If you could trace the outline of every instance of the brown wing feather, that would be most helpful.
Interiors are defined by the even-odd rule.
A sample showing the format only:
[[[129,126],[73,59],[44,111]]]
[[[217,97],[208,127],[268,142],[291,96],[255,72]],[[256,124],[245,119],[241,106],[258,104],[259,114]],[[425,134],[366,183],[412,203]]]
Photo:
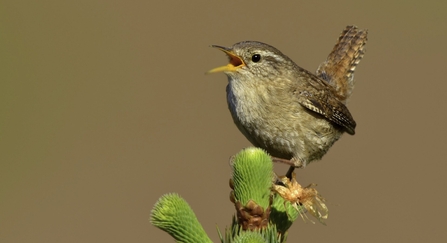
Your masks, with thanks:
[[[298,102],[306,108],[323,116],[330,121],[344,128],[347,133],[353,135],[355,132],[356,123],[353,118],[348,109],[343,103],[339,101],[335,95],[335,90],[326,82],[304,69],[298,67],[300,70],[301,76],[300,78],[308,81],[308,83],[295,92],[298,98]]]

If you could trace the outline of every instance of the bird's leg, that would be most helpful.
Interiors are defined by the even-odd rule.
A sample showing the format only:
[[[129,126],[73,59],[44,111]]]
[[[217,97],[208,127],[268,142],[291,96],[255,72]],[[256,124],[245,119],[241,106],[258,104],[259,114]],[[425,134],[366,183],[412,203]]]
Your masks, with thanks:
[[[288,180],[292,180],[293,174],[295,168],[294,166],[290,166],[286,174],[286,177],[290,179]]]
[[[273,157],[272,155],[272,161],[276,163],[283,163],[289,165],[290,165],[290,167],[286,174],[286,177],[290,179],[291,181],[292,177],[292,173],[293,173],[295,168],[301,168],[303,167],[303,163],[300,161],[298,161],[294,158],[290,159],[291,160],[281,158]],[[297,162],[299,163],[296,163]]]
[[[292,160],[286,159],[275,157],[272,156],[271,158],[273,162],[277,163],[281,163],[286,164],[291,166],[295,166],[295,164],[293,160],[292,158]]]

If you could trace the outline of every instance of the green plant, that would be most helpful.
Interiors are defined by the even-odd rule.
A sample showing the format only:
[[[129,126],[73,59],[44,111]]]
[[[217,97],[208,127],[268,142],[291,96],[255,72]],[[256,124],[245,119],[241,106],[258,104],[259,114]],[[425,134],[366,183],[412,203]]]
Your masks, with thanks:
[[[304,216],[307,209],[322,222],[323,217],[318,217],[319,214],[312,213],[313,209],[322,204],[326,210],[324,200],[318,194],[315,189],[309,186],[304,188],[297,184],[295,178],[279,178],[274,174],[272,160],[266,152],[258,148],[246,148],[231,158],[231,164],[233,171],[230,186],[232,190],[230,199],[235,206],[236,214],[233,218],[231,227],[227,228],[224,235],[218,230],[219,235],[222,243],[263,242],[274,243],[285,242],[287,238],[287,231],[298,216]],[[190,243],[201,242],[212,242],[198,221],[194,213],[185,200],[175,193],[162,195],[155,205],[151,213],[150,220],[153,225],[168,233],[178,242]],[[306,195],[306,201],[300,200],[300,195]],[[317,200],[319,204],[312,204]]]

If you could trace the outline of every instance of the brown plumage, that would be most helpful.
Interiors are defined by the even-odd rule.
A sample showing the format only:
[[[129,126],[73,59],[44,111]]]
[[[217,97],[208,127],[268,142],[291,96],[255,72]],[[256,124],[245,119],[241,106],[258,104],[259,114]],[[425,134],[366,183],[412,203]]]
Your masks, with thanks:
[[[354,134],[356,124],[345,104],[347,98],[352,90],[353,84],[352,79],[353,71],[363,55],[363,47],[366,40],[366,31],[360,31],[354,27],[347,27],[326,62],[321,65],[316,75],[298,66],[289,58],[274,47],[260,42],[250,41],[239,42],[229,48],[218,46],[213,46],[223,51],[228,55],[230,63],[226,66],[211,70],[210,73],[222,71],[228,76],[227,99],[230,112],[237,127],[253,145],[264,149],[272,155],[275,161],[288,163],[296,167],[303,167],[312,161],[320,159],[343,133]],[[362,43],[360,47],[356,45]]]
[[[332,51],[325,62],[320,65],[316,72],[317,76],[327,81],[336,89],[336,93],[340,101],[346,103],[350,96],[354,87],[354,72],[357,65],[363,57],[365,50],[365,45],[367,41],[367,37],[368,31],[359,29],[355,26],[347,26],[340,36]]]

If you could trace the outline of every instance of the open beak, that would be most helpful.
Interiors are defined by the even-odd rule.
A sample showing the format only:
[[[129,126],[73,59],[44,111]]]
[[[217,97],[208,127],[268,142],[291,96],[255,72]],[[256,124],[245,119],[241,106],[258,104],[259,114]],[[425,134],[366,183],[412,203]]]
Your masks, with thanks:
[[[241,67],[245,65],[245,64],[241,58],[239,56],[235,55],[231,48],[224,47],[216,45],[212,45],[211,47],[216,48],[226,53],[229,58],[229,64],[228,64],[225,66],[218,67],[208,71],[208,72],[205,73],[207,74],[219,72],[234,71]]]

